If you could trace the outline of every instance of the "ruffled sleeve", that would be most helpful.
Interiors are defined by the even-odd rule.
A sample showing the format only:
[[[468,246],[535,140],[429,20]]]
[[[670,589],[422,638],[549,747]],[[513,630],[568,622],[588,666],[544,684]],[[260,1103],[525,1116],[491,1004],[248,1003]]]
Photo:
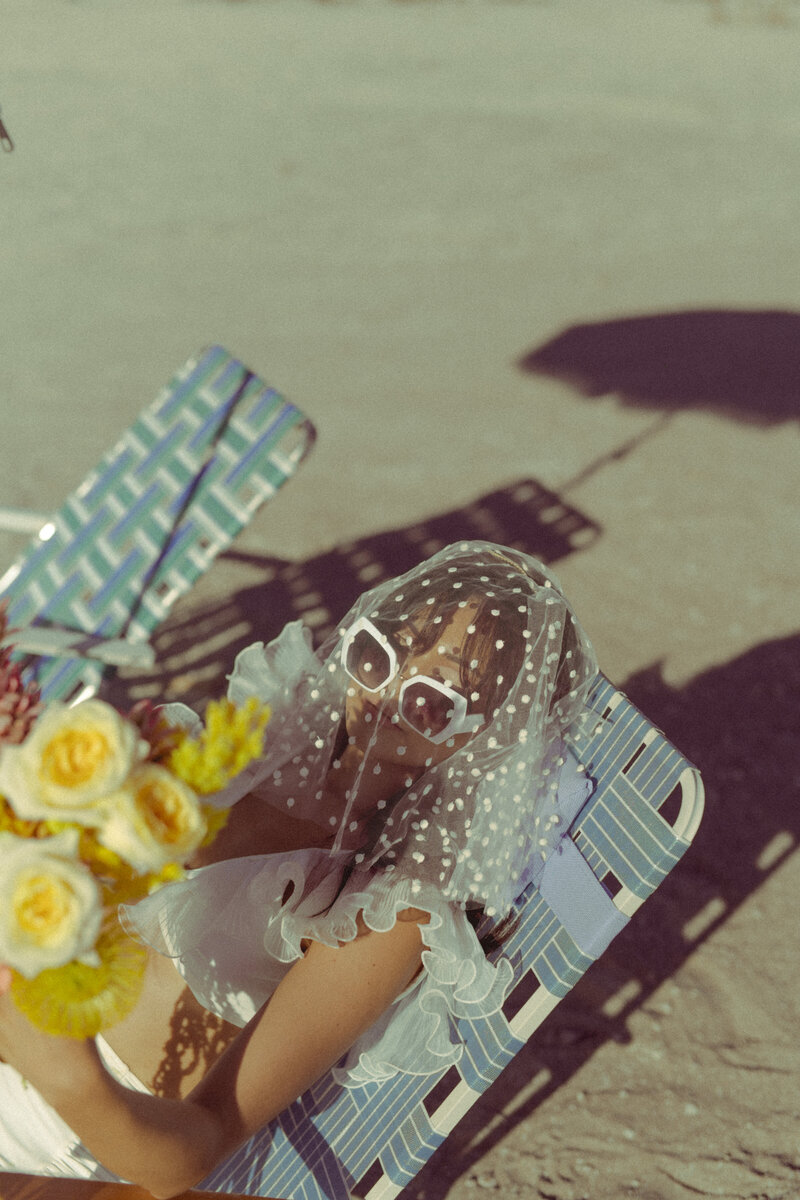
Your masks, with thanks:
[[[278,636],[267,644],[260,642],[251,644],[237,655],[232,673],[228,676],[228,697],[235,705],[242,705],[249,699],[254,697],[271,708],[271,717],[266,729],[261,757],[244,770],[223,790],[207,799],[215,808],[229,807],[254,789],[268,773],[294,754],[303,739],[291,722],[297,710],[299,695],[304,683],[319,671],[319,661],[313,651],[310,632],[300,620],[288,623]],[[164,717],[172,724],[194,732],[200,727],[200,721],[194,710],[177,701],[163,706]]]
[[[463,1051],[454,1022],[493,1014],[501,1006],[512,980],[509,962],[489,963],[463,910],[446,902],[434,888],[413,890],[409,882],[374,873],[355,872],[346,879],[347,856],[316,849],[283,854],[230,860],[196,870],[183,882],[170,885],[136,905],[120,910],[126,930],[171,957],[200,1003],[228,1021],[243,1027],[259,1010],[310,940],[334,947],[357,937],[359,914],[369,928],[382,933],[394,927],[399,911],[412,907],[425,911],[430,919],[419,925],[423,948],[421,974],[353,1047],[336,1072],[339,1083],[351,1086],[401,1073],[429,1075],[457,1061]]]
[[[458,1061],[464,1049],[456,1027],[456,1020],[489,1017],[501,1008],[513,980],[512,965],[504,958],[494,965],[487,960],[473,928],[462,909],[447,903],[433,887],[413,891],[407,882],[394,883],[388,876],[351,877],[332,910],[341,929],[346,918],[355,932],[355,919],[360,913],[368,927],[379,932],[392,928],[399,912],[411,906],[430,914],[427,922],[418,925],[424,947],[421,974],[380,1018],[352,1047],[344,1063],[333,1072],[343,1086],[353,1086],[388,1078],[400,1072],[416,1076],[434,1074]]]
[[[240,652],[235,661],[229,679],[228,697],[236,704],[241,704],[254,695],[274,708],[280,708],[294,701],[297,686],[300,680],[319,671],[320,664],[312,648],[310,631],[300,620],[288,623],[279,635],[266,645],[261,642],[252,644]]]

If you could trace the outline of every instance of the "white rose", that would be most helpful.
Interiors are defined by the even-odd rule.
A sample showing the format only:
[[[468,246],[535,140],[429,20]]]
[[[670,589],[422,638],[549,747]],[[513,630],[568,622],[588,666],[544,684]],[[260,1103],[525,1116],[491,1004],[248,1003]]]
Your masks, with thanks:
[[[148,763],[135,769],[124,785],[110,800],[108,817],[98,835],[99,841],[139,871],[157,871],[169,863],[184,863],[201,844],[206,833],[207,825],[195,793],[181,780],[159,765]]]
[[[29,980],[44,970],[60,966],[91,954],[100,931],[103,913],[100,890],[90,871],[77,860],[79,831],[69,830],[49,838],[35,839],[20,838],[10,833],[0,833],[0,961],[8,964]]]
[[[72,707],[53,702],[37,720],[32,731],[20,746],[4,746],[0,758],[0,793],[4,794],[20,817],[33,820],[48,819],[71,821],[90,826],[99,824],[97,811],[107,796],[119,788],[134,764],[145,755],[148,746],[141,740],[138,730],[111,706],[99,700],[88,700]]]

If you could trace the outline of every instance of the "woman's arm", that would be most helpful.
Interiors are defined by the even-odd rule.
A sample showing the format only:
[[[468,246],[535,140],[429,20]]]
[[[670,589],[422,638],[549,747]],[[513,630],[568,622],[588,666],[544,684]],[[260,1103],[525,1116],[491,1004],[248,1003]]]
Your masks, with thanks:
[[[41,1034],[16,1013],[7,995],[0,998],[0,1052],[31,1081],[105,1167],[161,1197],[175,1196],[196,1184],[248,1137],[275,1116],[323,1074],[384,1011],[420,968],[422,945],[418,924],[427,914],[408,909],[388,933],[374,933],[363,926],[358,937],[335,950],[313,942],[304,957],[292,967],[271,998],[184,1101],[170,1100],[130,1091],[107,1074],[92,1043],[71,1042]]]

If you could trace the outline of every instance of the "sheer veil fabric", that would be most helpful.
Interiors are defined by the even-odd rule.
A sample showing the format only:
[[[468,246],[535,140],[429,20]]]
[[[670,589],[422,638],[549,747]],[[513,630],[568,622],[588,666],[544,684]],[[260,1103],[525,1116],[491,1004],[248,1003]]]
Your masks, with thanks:
[[[310,938],[335,946],[356,936],[358,918],[377,931],[391,928],[399,910],[412,905],[431,914],[420,930],[425,946],[422,975],[353,1049],[339,1072],[340,1082],[354,1084],[404,1071],[428,1074],[460,1057],[455,1019],[488,1015],[500,1007],[512,978],[509,962],[488,962],[464,910],[475,907],[501,918],[560,839],[559,788],[591,788],[566,751],[597,669],[594,653],[554,575],[534,558],[490,543],[465,541],[446,548],[419,567],[364,594],[317,653],[299,621],[268,645],[251,645],[237,657],[228,693],[236,703],[255,695],[273,708],[261,758],[217,798],[227,805],[248,794],[309,823],[318,833],[309,849],[218,862],[120,912],[127,929],[172,957],[202,1004],[242,1026],[257,1012]],[[172,718],[195,719],[183,706],[170,706]]]
[[[350,852],[353,863],[410,881],[412,892],[429,883],[451,902],[482,905],[490,915],[504,915],[519,892],[525,865],[532,856],[544,859],[561,835],[556,799],[566,733],[579,717],[597,668],[594,652],[553,574],[534,558],[490,543],[464,542],[448,547],[417,568],[364,594],[316,657],[299,622],[289,626],[274,644],[249,646],[237,659],[229,693],[236,701],[256,693],[274,705],[263,760],[235,785],[234,796],[250,790],[329,831],[332,850]],[[469,713],[482,716],[477,731],[420,752],[419,738],[397,714],[397,682],[368,696],[371,707],[348,735],[346,708],[355,708],[357,687],[342,665],[342,646],[348,631],[366,617],[397,655],[399,676],[414,679],[417,661],[441,660],[441,676],[465,696]],[[364,751],[358,771],[343,800],[334,807],[324,784],[330,768],[349,743]],[[414,758],[395,796],[371,802],[375,773],[386,770],[387,753],[396,767]]]

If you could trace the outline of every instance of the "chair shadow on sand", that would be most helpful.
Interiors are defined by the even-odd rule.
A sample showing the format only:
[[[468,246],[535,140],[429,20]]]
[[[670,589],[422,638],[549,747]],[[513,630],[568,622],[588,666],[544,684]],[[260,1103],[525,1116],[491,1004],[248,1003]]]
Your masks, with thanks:
[[[469,1173],[480,1158],[522,1122],[531,1121],[533,1138],[538,1106],[564,1084],[607,1042],[630,1043],[629,1018],[769,877],[795,849],[800,835],[800,817],[790,781],[796,772],[796,717],[800,687],[800,635],[763,643],[729,663],[708,670],[676,690],[664,683],[658,664],[632,677],[620,687],[702,772],[706,789],[706,810],[700,830],[685,857],[490,1088],[402,1194],[403,1200],[442,1200],[455,1180]],[[538,1076],[543,1083],[531,1096],[529,1083]],[[619,1011],[619,998],[631,997]]]
[[[290,621],[301,619],[311,629],[315,644],[319,646],[365,589],[407,571],[446,545],[464,539],[486,540],[521,549],[550,564],[592,544],[602,532],[597,524],[536,481],[526,478],[482,496],[463,508],[439,515],[407,528],[376,533],[299,562],[272,559],[232,550],[222,555],[227,562],[257,571],[258,583],[206,604],[182,604],[152,639],[158,668],[139,675],[128,672],[104,689],[109,698],[120,702],[119,692],[137,698],[180,699],[195,706],[224,689],[224,681],[238,651],[255,640],[269,641]]]
[[[518,364],[523,371],[563,379],[588,399],[615,393],[623,404],[670,411],[704,408],[744,422],[769,425],[800,418],[800,314],[788,311],[697,310],[634,316],[572,326],[522,357]]]

